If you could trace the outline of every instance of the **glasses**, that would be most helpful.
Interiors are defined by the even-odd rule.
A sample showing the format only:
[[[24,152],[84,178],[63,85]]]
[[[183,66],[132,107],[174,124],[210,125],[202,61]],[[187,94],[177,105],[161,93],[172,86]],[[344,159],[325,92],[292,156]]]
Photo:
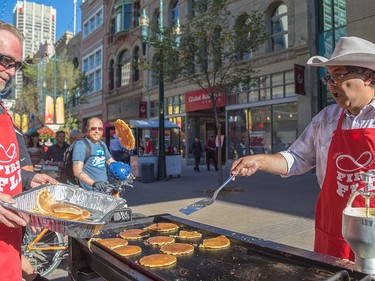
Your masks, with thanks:
[[[347,75],[353,72],[354,71],[348,71],[348,72],[339,74],[335,74],[333,75],[334,76],[328,75],[321,77],[321,82],[322,80],[323,85],[328,85],[328,84],[330,81],[335,84],[336,84],[342,81],[343,78]]]
[[[22,66],[22,62],[16,61],[12,58],[8,56],[4,55],[0,53],[0,64],[4,66],[7,69],[13,68],[14,67],[16,71],[20,69]]]
[[[90,131],[94,131],[98,130],[99,131],[103,131],[103,127],[92,127],[91,126]]]

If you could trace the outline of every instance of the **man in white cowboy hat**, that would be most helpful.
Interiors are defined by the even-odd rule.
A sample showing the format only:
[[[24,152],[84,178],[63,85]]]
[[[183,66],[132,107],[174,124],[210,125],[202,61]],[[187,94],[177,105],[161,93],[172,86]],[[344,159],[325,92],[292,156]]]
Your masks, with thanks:
[[[327,75],[322,78],[322,83],[328,86],[331,94],[336,103],[325,108],[315,116],[311,122],[296,141],[285,151],[271,155],[262,154],[246,156],[235,161],[231,169],[231,175],[238,172],[238,176],[249,176],[260,170],[280,175],[284,177],[301,174],[316,167],[316,174],[321,190],[316,206],[315,223],[315,238],[314,251],[346,259],[354,260],[354,255],[342,236],[342,213],[352,193],[357,189],[363,187],[359,174],[375,168],[375,162],[373,158],[375,154],[375,106],[374,95],[375,73],[375,44],[357,37],[342,37],[338,43],[330,59],[319,56],[314,56],[308,60],[307,65],[326,67]],[[352,206],[362,206],[362,202],[355,200]]]

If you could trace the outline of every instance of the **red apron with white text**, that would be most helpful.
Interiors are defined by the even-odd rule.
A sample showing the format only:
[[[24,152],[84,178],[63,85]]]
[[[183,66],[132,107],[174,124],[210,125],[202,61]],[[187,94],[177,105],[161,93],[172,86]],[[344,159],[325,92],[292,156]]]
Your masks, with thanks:
[[[333,134],[327,158],[327,165],[325,178],[318,199],[315,210],[315,234],[314,251],[333,256],[354,261],[354,254],[342,236],[342,213],[352,193],[356,190],[363,188],[363,184],[360,177],[360,172],[364,172],[375,168],[374,158],[375,152],[375,128],[366,128],[342,130],[342,122],[344,113],[342,112],[336,129]],[[361,196],[357,196],[352,205],[354,207],[364,207],[364,200]],[[375,207],[374,197],[371,201],[371,207]]]
[[[19,159],[19,152],[17,140],[11,118],[7,113],[6,109],[0,104],[4,110],[4,114],[0,114],[0,124],[1,128],[0,139],[0,192],[1,192],[14,196],[22,191],[21,174]],[[1,223],[0,224],[0,280],[14,281],[18,281],[22,280],[21,261],[20,257],[22,233],[21,227],[17,228],[10,228]]]

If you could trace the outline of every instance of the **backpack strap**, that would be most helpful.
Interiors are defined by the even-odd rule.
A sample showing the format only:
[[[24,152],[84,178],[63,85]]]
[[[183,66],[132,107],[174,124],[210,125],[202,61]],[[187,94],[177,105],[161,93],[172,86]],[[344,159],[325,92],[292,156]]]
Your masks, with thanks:
[[[86,149],[84,164],[88,161],[91,156],[91,147],[87,138],[88,137],[85,137],[82,139],[85,145]]]
[[[87,138],[88,137],[84,137],[83,140],[84,143],[86,147],[86,153],[84,164],[88,161],[91,156],[95,156],[96,155],[92,155],[91,147]],[[104,155],[106,155],[105,144],[104,142],[100,140],[99,143],[102,149],[103,149]]]

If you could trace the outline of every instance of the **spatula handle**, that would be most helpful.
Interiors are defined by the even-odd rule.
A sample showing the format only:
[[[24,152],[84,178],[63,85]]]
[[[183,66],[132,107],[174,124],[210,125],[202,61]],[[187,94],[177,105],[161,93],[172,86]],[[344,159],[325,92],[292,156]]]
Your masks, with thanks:
[[[217,196],[221,189],[222,190],[236,175],[237,177],[237,173],[235,174],[234,174],[231,176],[215,191],[213,196],[212,199],[215,200]]]

